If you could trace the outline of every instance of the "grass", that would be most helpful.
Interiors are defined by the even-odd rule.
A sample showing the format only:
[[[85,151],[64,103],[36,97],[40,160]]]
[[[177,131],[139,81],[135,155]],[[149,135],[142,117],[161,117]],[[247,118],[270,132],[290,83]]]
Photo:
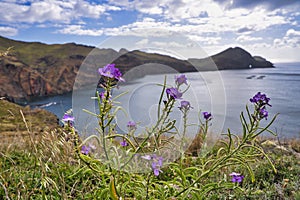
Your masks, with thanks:
[[[21,61],[27,65],[33,67],[47,67],[38,59],[45,59],[43,58],[52,59],[54,63],[60,60],[68,58],[72,55],[81,55],[86,56],[94,48],[92,47],[81,45],[75,45],[74,43],[70,43],[62,45],[60,44],[56,44],[50,45],[37,42],[28,43],[19,41],[11,40],[0,36],[0,51],[3,52],[7,50],[7,49],[11,47],[10,54],[15,56]]]
[[[29,106],[25,107],[20,106],[2,99],[0,102],[0,145],[1,143],[0,150],[4,145],[16,146],[20,146],[20,144],[24,144],[26,147],[26,141],[29,136],[29,132],[33,138],[40,137],[41,133],[45,132],[58,127],[58,120],[56,116],[49,112],[45,110],[41,109],[31,109]]]
[[[49,132],[44,132],[32,142],[33,135],[25,139],[26,145],[12,147],[9,145],[2,145],[0,153],[0,195],[7,199],[109,199],[109,174],[104,173],[102,174],[93,173],[78,157],[74,151],[73,140],[68,134],[60,130],[53,130]],[[300,160],[295,153],[291,153],[282,150],[274,151],[278,146],[274,146],[266,145],[265,147],[268,152],[278,171],[277,175],[271,170],[266,160],[262,157],[259,161],[253,164],[256,181],[252,183],[250,179],[247,175],[243,182],[242,191],[236,191],[229,189],[224,189],[208,192],[207,199],[300,199]],[[145,199],[141,196],[134,196],[136,190],[145,190],[145,183],[139,183],[138,180],[148,174],[127,174],[133,180],[135,187],[125,185],[116,187],[120,193],[127,194],[128,199]],[[166,190],[162,183],[166,185],[176,179],[178,172],[172,170],[172,167],[163,168],[163,173],[157,179],[162,184],[160,188],[155,189],[161,192],[159,198],[156,193],[150,193],[149,199],[164,199],[162,191]],[[243,174],[242,168],[237,167],[233,168],[224,168],[203,181],[210,182],[222,179],[227,180],[231,179],[225,175],[233,171],[239,171]],[[201,166],[201,157],[189,156],[185,162],[186,167]],[[300,142],[292,141],[295,150],[300,147]],[[211,153],[216,152],[220,147],[218,142]],[[105,167],[98,163],[99,169],[105,171]],[[167,190],[176,190],[175,186]],[[193,195],[190,199],[196,199]]]

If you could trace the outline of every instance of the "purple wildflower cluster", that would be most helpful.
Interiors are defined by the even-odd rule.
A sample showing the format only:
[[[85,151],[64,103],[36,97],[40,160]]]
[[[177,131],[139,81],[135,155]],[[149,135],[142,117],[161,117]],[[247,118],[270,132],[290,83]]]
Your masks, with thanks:
[[[158,156],[155,154],[151,155],[146,155],[141,157],[147,160],[152,161],[151,166],[152,169],[155,176],[156,176],[160,175],[158,174],[162,172],[161,169],[161,168],[163,164],[163,157]]]
[[[127,126],[129,132],[134,131],[137,129],[136,124],[134,121],[128,121]],[[124,147],[128,146],[129,145],[125,139],[123,139],[120,143],[121,146]]]
[[[182,75],[175,76],[175,81],[176,87],[167,88],[166,91],[168,98],[175,99],[182,99],[183,92],[180,92],[179,87],[183,84],[188,84],[187,81],[187,77],[185,75],[181,74]],[[180,106],[178,108],[183,112],[185,112],[193,108],[190,103],[189,101],[183,100],[180,102]]]
[[[173,99],[181,99],[182,95],[183,95],[177,88],[171,87],[172,88],[167,88],[166,91],[167,95]]]
[[[267,112],[266,107],[267,105],[271,107],[270,103],[269,105],[270,98],[267,97],[266,94],[261,94],[263,93],[259,92],[257,94],[253,96],[254,97],[250,99],[250,102],[255,104],[256,106],[256,110],[258,114],[259,119],[263,119],[263,118],[267,119],[268,115],[268,110]]]
[[[170,97],[172,99],[181,99],[181,98],[183,94],[183,93],[178,90],[180,89],[178,89],[180,85],[185,84],[187,85],[187,80],[186,76],[182,74],[183,75],[175,76],[175,83],[177,87],[173,87],[169,88],[166,89],[166,92],[168,96],[168,98]]]
[[[260,107],[267,105],[272,106],[269,104],[270,98],[267,97],[266,94],[261,94],[263,93],[259,92],[257,94],[253,96],[254,97],[250,99],[250,102],[257,104]]]
[[[75,116],[74,118],[73,116],[68,114],[64,114],[63,118],[62,119],[63,122],[68,124],[68,126],[73,127],[73,124],[75,120]]]
[[[191,102],[187,101],[184,100],[180,102],[180,107],[177,107],[182,111],[186,111],[192,109],[190,108],[194,108],[190,105],[190,103]]]
[[[175,82],[178,87],[183,84],[186,84],[187,86],[187,79],[185,75],[182,74],[178,76],[175,76]]]
[[[62,121],[67,122],[74,122],[75,118],[72,116],[68,114],[64,114],[63,119],[62,117]]]
[[[203,116],[206,121],[208,121],[212,119],[212,114],[208,112],[203,112]]]
[[[83,145],[80,152],[85,155],[88,155],[91,151],[96,149],[96,147],[94,145],[90,144],[88,145]]]
[[[84,145],[83,145],[81,149],[81,153],[85,155],[88,155],[91,149],[91,147]]]
[[[102,101],[105,97],[105,92],[103,91],[100,93],[99,94],[100,99],[102,99]]]
[[[109,78],[113,79],[117,79],[119,81],[124,81],[123,77],[122,79],[122,74],[118,68],[115,68],[115,64],[109,64],[105,66],[106,67],[100,68],[98,69],[98,73],[103,76]]]
[[[128,146],[128,144],[126,140],[124,138],[120,143],[121,146],[124,147]]]
[[[244,178],[245,177],[240,174],[235,172],[230,173],[232,174],[228,174],[232,177],[231,181],[235,183],[235,182],[240,183],[243,181]]]
[[[127,126],[129,131],[136,130],[137,129],[136,124],[134,121],[129,121],[127,124]]]

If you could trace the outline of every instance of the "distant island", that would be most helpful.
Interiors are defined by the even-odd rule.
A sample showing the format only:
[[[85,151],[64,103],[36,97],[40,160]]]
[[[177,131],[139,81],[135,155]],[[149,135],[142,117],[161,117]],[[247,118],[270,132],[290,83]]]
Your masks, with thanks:
[[[80,67],[87,57],[94,58],[92,63],[84,63],[92,69],[96,67],[101,67],[109,63],[115,63],[120,69],[124,73],[138,66],[147,64],[158,65],[165,65],[180,73],[189,72],[218,70],[237,69],[262,68],[271,68],[275,65],[260,56],[252,56],[250,53],[239,47],[229,48],[215,55],[203,59],[193,58],[186,60],[181,60],[167,55],[163,55],[155,53],[148,53],[138,50],[130,51],[122,49],[118,51],[111,49],[101,49],[91,46],[81,45],[73,43],[61,44],[54,44],[50,45],[37,42],[25,42],[13,40],[0,36],[0,51],[4,51],[10,47],[14,48],[8,55],[0,57],[0,97],[4,97],[9,100],[15,102],[27,101],[38,97],[51,96],[71,92],[73,89],[74,82]],[[81,84],[91,84],[89,76],[96,71],[92,70],[86,70]],[[161,73],[161,70],[151,70],[149,74]]]

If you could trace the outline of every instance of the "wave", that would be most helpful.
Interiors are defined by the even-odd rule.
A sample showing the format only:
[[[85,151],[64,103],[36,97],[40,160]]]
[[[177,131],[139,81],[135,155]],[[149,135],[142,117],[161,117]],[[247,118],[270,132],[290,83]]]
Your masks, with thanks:
[[[58,103],[56,102],[48,102],[50,103],[36,105],[34,106],[41,108],[49,107],[50,106],[55,105]]]

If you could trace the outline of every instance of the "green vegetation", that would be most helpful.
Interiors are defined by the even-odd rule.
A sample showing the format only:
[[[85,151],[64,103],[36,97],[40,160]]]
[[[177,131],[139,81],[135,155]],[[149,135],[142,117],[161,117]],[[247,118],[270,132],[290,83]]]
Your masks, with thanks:
[[[83,163],[73,151],[73,147],[72,140],[66,141],[66,136],[58,131],[44,132],[42,138],[33,145],[28,139],[28,145],[26,149],[15,149],[1,146],[0,159],[0,196],[4,199],[109,199],[109,189],[110,177],[109,173],[105,173],[99,174],[95,173]],[[274,153],[270,153],[269,155],[277,169],[277,173],[271,170],[267,161],[263,156],[257,162],[252,164],[256,179],[253,183],[248,175],[246,176],[242,184],[242,190],[227,189],[213,190],[207,194],[206,199],[300,199],[300,160],[295,155],[279,150]],[[150,192],[153,196],[148,199],[182,199],[180,198],[166,198],[168,194],[175,191],[176,187],[171,184],[178,176],[178,172],[174,171],[174,167],[170,166],[162,169],[163,172],[156,179],[157,183],[154,188],[150,188]],[[146,192],[146,182],[142,182],[147,178],[148,174],[134,174],[124,173],[123,178],[131,179],[131,184],[118,186],[117,189],[122,196],[138,193],[142,194]],[[228,175],[234,170],[244,174],[246,172],[240,167],[226,167],[203,181],[207,182],[220,181],[230,182]],[[187,157],[184,162],[186,167],[201,167],[203,160],[199,157]],[[107,171],[106,167],[97,162],[99,170]],[[294,148],[300,148],[300,142],[294,144]],[[217,144],[211,152],[216,152],[219,148]],[[142,196],[134,196],[138,199],[146,199]],[[125,199],[135,199],[133,197]],[[195,196],[190,199],[196,199]]]
[[[65,45],[57,44],[49,45],[38,42],[31,42],[31,43],[12,40],[5,38],[0,36],[0,52],[4,52],[11,47],[10,54],[15,56],[21,61],[27,65],[32,67],[36,67],[40,63],[42,58],[51,58],[56,61],[68,58],[72,55],[79,55],[86,56],[94,48],[87,46],[81,45],[77,45],[73,43],[63,44]]]
[[[57,117],[53,114],[45,110],[36,108],[37,109],[31,109],[29,106],[23,107],[5,100],[0,100],[0,134],[1,132],[0,138],[4,137],[5,133],[13,133],[16,135],[21,132],[27,132],[27,125],[30,131],[35,133],[43,130],[46,128],[51,129],[56,128],[58,125],[57,121]],[[23,123],[25,118],[27,124]]]

